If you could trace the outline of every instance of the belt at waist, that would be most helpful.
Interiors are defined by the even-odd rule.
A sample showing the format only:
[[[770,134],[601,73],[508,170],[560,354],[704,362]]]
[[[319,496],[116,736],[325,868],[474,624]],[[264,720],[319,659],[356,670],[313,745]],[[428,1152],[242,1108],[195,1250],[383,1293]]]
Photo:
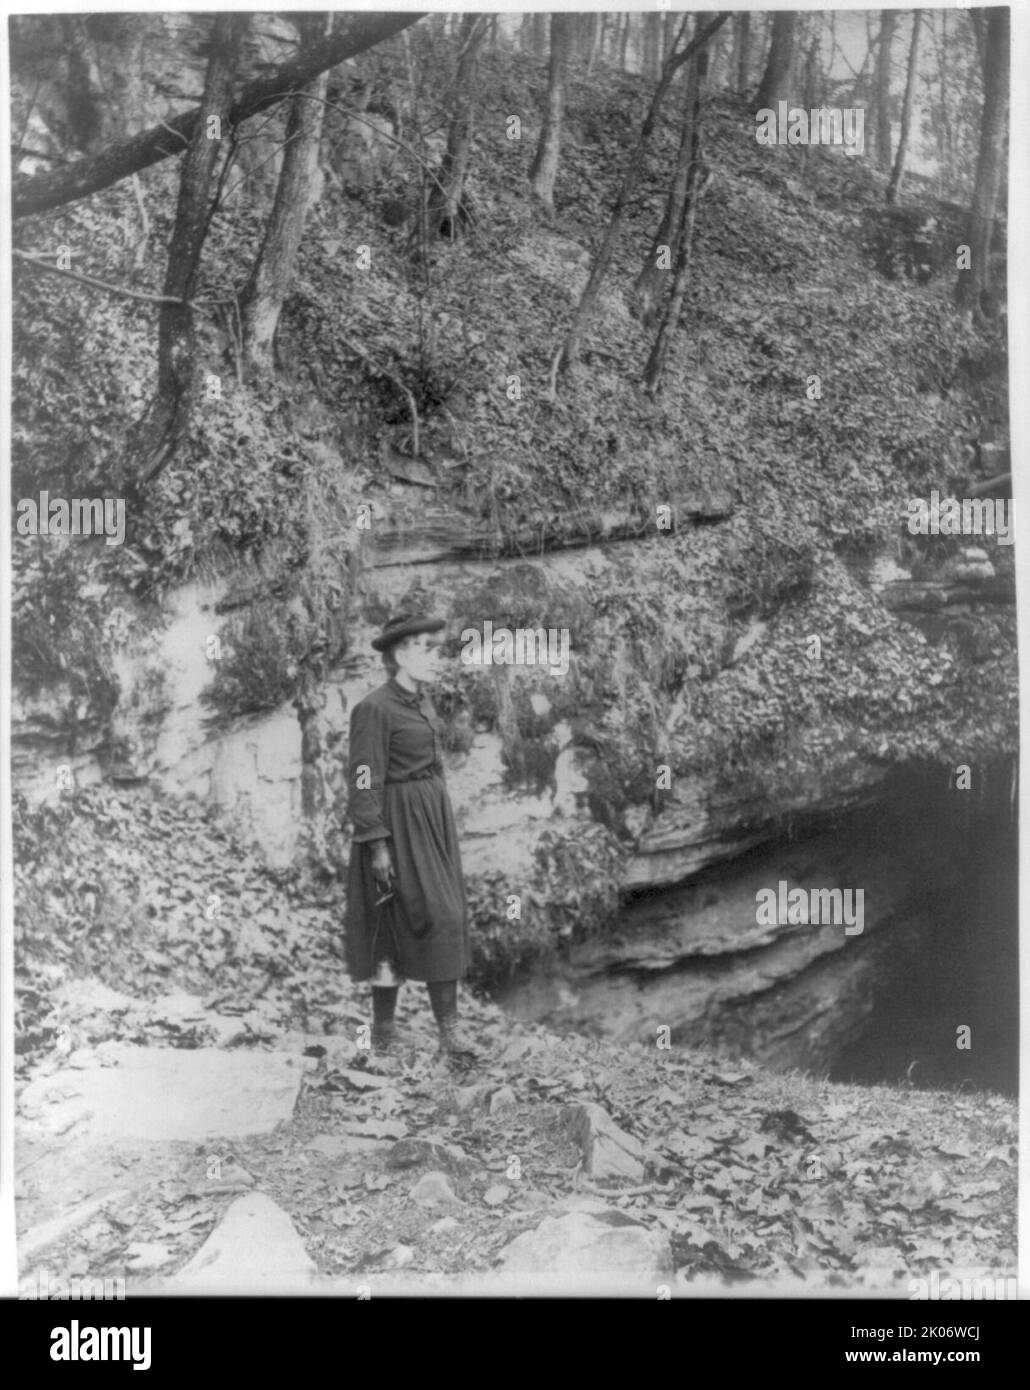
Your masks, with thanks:
[[[384,780],[386,785],[395,784],[399,784],[419,780],[424,780],[440,776],[442,771],[436,764],[431,767],[421,771],[411,773],[405,776],[395,777],[386,777]]]

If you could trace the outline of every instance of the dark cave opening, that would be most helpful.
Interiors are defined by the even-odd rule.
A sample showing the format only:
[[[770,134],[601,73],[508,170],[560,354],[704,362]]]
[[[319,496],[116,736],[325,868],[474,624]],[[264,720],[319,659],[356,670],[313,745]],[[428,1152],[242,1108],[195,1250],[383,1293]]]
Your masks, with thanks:
[[[649,1041],[658,1022],[669,1023],[676,1046],[709,1045],[728,1055],[752,1057],[773,1070],[799,1069],[834,1081],[1017,1094],[1019,1040],[1017,759],[1002,757],[961,768],[938,764],[906,765],[847,808],[794,814],[774,836],[673,885],[629,894],[612,932],[574,948],[559,964],[527,970],[500,998],[514,1015],[601,1037]],[[813,921],[756,934],[756,894],[780,883],[864,895],[865,919],[861,932],[841,935],[841,926]]]
[[[920,862],[917,846],[934,840],[937,860],[949,870],[925,885],[924,905],[910,931],[898,933],[877,986],[872,1009],[857,1037],[841,1049],[828,1073],[833,1081],[908,1083],[918,1088],[988,1090],[1013,1096],[1018,1093],[1019,1018],[1018,941],[1018,826],[1014,759],[1001,759],[970,767],[970,788],[957,789],[955,776],[939,769],[906,775],[888,805],[878,808],[878,834],[893,837],[899,853]]]

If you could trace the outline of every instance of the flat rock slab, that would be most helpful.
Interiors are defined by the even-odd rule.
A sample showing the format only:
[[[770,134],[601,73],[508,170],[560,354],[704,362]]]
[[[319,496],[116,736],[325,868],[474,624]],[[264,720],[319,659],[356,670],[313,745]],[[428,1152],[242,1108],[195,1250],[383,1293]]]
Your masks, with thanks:
[[[128,1036],[149,1035],[159,1041],[164,1037],[191,1035],[195,1041],[225,1046],[239,1036],[262,1031],[259,1010],[245,1016],[224,1016],[205,1008],[201,997],[180,990],[151,1000],[135,999],[91,979],[69,980],[56,991],[55,1000],[63,1016],[73,1023],[87,1024],[93,1036],[123,1033]]]
[[[658,1285],[671,1282],[673,1271],[671,1247],[665,1237],[636,1223],[619,1209],[609,1208],[601,1210],[577,1211],[558,1217],[547,1217],[536,1228],[517,1237],[504,1250],[499,1266],[502,1273],[538,1283],[541,1293],[563,1285],[570,1292],[584,1292],[605,1289],[622,1292],[653,1291]]]
[[[593,1178],[628,1178],[639,1182],[644,1176],[644,1151],[639,1141],[618,1128],[601,1105],[590,1103],[584,1103],[565,1107],[564,1123],[581,1148],[584,1171]]]
[[[19,1109],[28,1129],[59,1135],[75,1126],[75,1139],[173,1141],[193,1141],[268,1133],[293,1113],[306,1060],[287,1054],[272,1052],[227,1052],[214,1049],[165,1049],[107,1045],[103,1065],[67,1069],[30,1082],[20,1096]]]
[[[309,1291],[316,1267],[307,1253],[290,1217],[271,1199],[262,1193],[251,1193],[232,1204],[219,1224],[189,1262],[163,1286],[168,1293],[227,1295],[262,1293],[270,1295]]]

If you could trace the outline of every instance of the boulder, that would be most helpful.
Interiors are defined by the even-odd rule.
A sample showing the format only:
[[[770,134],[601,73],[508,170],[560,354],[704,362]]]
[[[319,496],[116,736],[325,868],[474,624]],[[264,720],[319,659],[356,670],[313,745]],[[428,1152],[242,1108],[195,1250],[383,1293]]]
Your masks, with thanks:
[[[177,1293],[234,1295],[260,1293],[272,1295],[307,1292],[316,1269],[289,1216],[270,1198],[260,1193],[252,1193],[233,1202],[220,1223],[189,1262],[167,1284],[168,1291]]]

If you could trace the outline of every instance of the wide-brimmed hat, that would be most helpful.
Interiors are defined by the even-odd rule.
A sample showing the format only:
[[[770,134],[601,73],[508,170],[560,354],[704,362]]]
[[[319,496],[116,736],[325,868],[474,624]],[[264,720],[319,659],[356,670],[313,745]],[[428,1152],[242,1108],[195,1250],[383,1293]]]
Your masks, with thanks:
[[[445,621],[441,619],[404,614],[393,617],[386,622],[380,634],[371,640],[374,651],[382,652],[408,637],[422,633],[437,632],[445,627]]]

